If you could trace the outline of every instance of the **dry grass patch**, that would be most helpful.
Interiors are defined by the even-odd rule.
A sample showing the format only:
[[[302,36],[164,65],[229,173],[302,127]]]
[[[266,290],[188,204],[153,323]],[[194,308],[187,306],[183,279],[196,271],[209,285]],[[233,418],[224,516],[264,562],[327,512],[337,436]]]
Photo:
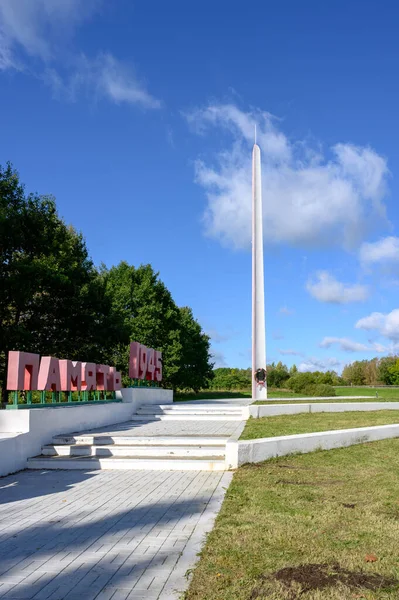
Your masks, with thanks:
[[[188,591],[184,596],[185,600],[348,600],[356,598],[371,600],[398,600],[399,594],[399,440],[394,439],[334,450],[274,459],[261,464],[244,466],[236,471],[213,530],[210,534]]]

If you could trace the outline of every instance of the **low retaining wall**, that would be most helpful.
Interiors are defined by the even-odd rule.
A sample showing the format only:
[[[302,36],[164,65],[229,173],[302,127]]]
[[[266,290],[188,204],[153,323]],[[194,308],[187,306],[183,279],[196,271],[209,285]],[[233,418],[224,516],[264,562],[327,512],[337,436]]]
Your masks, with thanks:
[[[124,388],[121,390],[116,392],[116,397],[122,399],[124,403],[129,403],[132,409],[132,414],[136,413],[139,406],[155,404],[169,404],[173,403],[173,390],[158,388],[153,388],[138,387],[134,388]]]
[[[43,445],[51,442],[53,436],[65,433],[77,432],[115,424],[130,420],[132,416],[140,405],[159,403],[167,404],[173,402],[173,391],[155,388],[126,388],[118,392],[123,401],[119,403],[114,403],[57,406],[53,408],[38,408],[10,411],[0,410],[0,477],[23,469],[27,467],[27,458],[40,454]]]
[[[387,410],[399,410],[399,402],[361,402],[339,403],[326,402],[325,403],[282,404],[258,405],[252,405],[248,407],[250,416],[254,418],[260,418],[269,416],[288,415],[303,413],[338,412],[364,411]]]
[[[274,457],[297,453],[307,453],[319,449],[325,450],[348,446],[361,443],[381,440],[383,439],[399,437],[399,424],[368,427],[322,432],[259,439],[238,441],[231,438],[227,445],[226,460],[230,468],[236,468],[246,463],[257,463]]]
[[[269,404],[276,403],[283,401],[289,401],[290,403],[303,402],[303,401],[308,402],[319,400],[331,400],[333,401],[338,399],[345,400],[368,399],[371,401],[377,397],[374,395],[358,395],[354,396],[322,396],[318,397],[316,396],[312,397],[308,396],[302,397],[291,397],[269,398],[265,400],[265,404]]]
[[[50,442],[53,436],[64,433],[77,432],[122,422],[130,419],[132,415],[132,406],[126,403],[112,403],[108,404],[73,406],[51,408],[39,408],[16,411],[0,411],[0,476],[6,475],[25,468],[27,464],[27,458],[41,454],[41,446]],[[13,437],[1,439],[2,432],[6,432],[7,430],[17,434]]]

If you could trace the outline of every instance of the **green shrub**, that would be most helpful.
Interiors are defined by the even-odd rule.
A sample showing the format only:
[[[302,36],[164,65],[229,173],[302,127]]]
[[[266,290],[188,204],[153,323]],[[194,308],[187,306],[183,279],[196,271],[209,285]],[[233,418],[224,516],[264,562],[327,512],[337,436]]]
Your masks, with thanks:
[[[328,384],[310,384],[301,391],[306,395],[316,397],[321,397],[336,396],[336,393],[334,387]]]
[[[302,373],[297,373],[288,379],[286,386],[294,392],[297,393],[303,393],[305,388],[310,385],[315,384],[315,375],[310,372],[306,372]]]

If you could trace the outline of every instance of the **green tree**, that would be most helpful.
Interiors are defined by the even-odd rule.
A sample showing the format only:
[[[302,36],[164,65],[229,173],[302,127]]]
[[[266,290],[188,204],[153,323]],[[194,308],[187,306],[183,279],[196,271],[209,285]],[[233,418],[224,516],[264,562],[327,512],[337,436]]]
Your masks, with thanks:
[[[192,389],[197,393],[201,388],[205,388],[209,386],[209,382],[213,377],[213,365],[211,361],[210,346],[210,338],[203,331],[198,321],[194,319],[191,308],[183,306],[180,310],[180,342],[182,347],[181,354],[180,368],[178,373],[179,379],[178,386],[183,389],[187,388]]]
[[[273,362],[267,366],[267,384],[271,387],[275,387],[279,388],[284,387],[284,385],[290,377],[287,366],[280,361],[276,366]]]
[[[204,333],[188,307],[178,308],[169,291],[150,265],[143,265],[137,268],[122,261],[119,265],[110,269],[102,268],[102,277],[105,282],[108,298],[112,304],[112,309],[117,318],[122,321],[124,330],[127,334],[128,339],[137,341],[149,347],[162,351],[163,371],[163,386],[184,389],[190,388],[197,390],[207,385],[208,380],[212,377],[212,365],[210,360],[209,339]],[[129,349],[124,340],[115,347],[114,363],[120,368],[127,379]]]
[[[378,382],[378,360],[377,358],[373,358],[372,360],[367,361],[366,365],[365,366],[365,381],[366,385],[370,385],[373,386],[377,384]]]
[[[399,385],[399,358],[396,358],[395,362],[388,367],[389,379],[389,384],[394,385]]]
[[[210,388],[217,390],[247,390],[251,388],[252,380],[251,369],[225,368],[216,368],[213,373],[214,377],[210,382]]]
[[[106,356],[119,328],[111,317],[111,308],[97,272],[88,256],[87,249],[82,236],[66,225],[58,215],[54,198],[32,194],[26,195],[17,173],[9,163],[5,168],[0,167],[0,383],[3,393],[3,403],[7,397],[5,386],[8,350],[15,349],[67,357],[72,359],[84,356],[91,360],[100,360]]]
[[[354,385],[366,385],[366,373],[367,361],[354,361],[354,362],[344,367],[342,375],[343,379],[348,383]]]
[[[180,313],[169,291],[149,264],[136,268],[124,261],[108,270],[102,267],[102,276],[105,282],[107,296],[111,302],[113,311],[120,319],[130,341],[134,340],[154,349],[162,351],[163,369],[163,384],[167,387],[177,387],[179,378],[178,374],[181,362],[182,345],[180,339]],[[127,383],[129,348],[127,344],[122,341],[115,349],[115,356],[114,361],[125,376],[125,383]]]
[[[291,376],[295,375],[298,371],[297,365],[293,364],[290,369],[289,371],[289,375]]]
[[[393,379],[395,378],[394,369],[395,365],[397,361],[398,357],[392,356],[387,356],[389,357],[384,357],[379,360],[377,369],[378,379],[380,382],[386,385],[390,385],[393,384]]]
[[[311,372],[298,372],[289,378],[286,383],[287,387],[296,393],[300,393],[304,391],[305,388],[311,385],[316,383],[316,374]]]

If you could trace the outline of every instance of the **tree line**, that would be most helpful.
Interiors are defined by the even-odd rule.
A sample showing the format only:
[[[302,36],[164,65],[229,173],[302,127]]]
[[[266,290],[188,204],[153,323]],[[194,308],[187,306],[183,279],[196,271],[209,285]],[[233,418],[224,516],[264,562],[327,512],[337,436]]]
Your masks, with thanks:
[[[283,388],[294,389],[299,381],[311,384],[320,384],[333,386],[346,385],[354,385],[358,386],[365,385],[373,386],[378,385],[399,385],[399,356],[388,356],[380,358],[374,358],[370,360],[355,361],[345,366],[341,375],[332,370],[325,372],[319,371],[303,374],[299,374],[295,364],[289,368],[282,362],[267,364],[267,383],[270,388]],[[252,382],[252,374],[251,369],[218,368],[214,370],[214,377],[209,384],[212,390],[247,390],[251,388]]]
[[[170,292],[150,265],[133,266],[124,261],[109,269],[104,266],[97,268],[90,258],[83,235],[65,223],[58,213],[54,197],[27,193],[16,171],[9,162],[5,167],[0,166],[0,384],[3,402],[7,402],[6,379],[8,351],[14,349],[65,358],[115,365],[124,375],[124,383],[128,385],[128,345],[132,339],[163,352],[163,385],[167,387],[198,390],[207,386],[213,376],[209,337],[204,332],[189,307],[178,307]]]
[[[355,361],[345,366],[342,373],[342,377],[347,384],[356,385],[399,385],[399,356],[394,355],[380,358],[374,358],[370,360]]]
[[[280,361],[277,364],[273,362],[267,365],[267,383],[269,388],[286,388],[298,393],[309,392],[308,386],[317,386],[321,385],[328,386],[332,389],[324,391],[334,392],[332,386],[342,385],[346,385],[345,380],[334,371],[329,371],[325,372],[319,371],[303,373],[299,372],[295,364],[289,368]],[[218,368],[214,370],[214,377],[209,383],[210,388],[216,390],[249,390],[252,385],[252,369]],[[314,395],[325,395],[321,393]]]

